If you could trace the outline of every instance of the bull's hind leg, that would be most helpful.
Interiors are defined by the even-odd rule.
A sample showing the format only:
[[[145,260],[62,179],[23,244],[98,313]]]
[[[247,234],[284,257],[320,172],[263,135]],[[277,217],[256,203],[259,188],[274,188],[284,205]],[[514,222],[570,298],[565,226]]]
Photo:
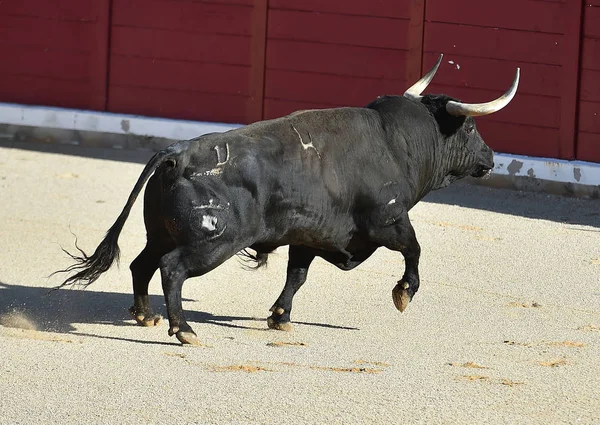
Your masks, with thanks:
[[[130,265],[130,269],[132,273],[134,300],[134,304],[129,310],[131,314],[139,325],[144,326],[154,326],[160,323],[162,316],[152,312],[149,301],[148,290],[149,283],[153,275],[157,269],[159,260],[163,253],[154,246],[149,243]]]
[[[289,257],[287,271],[287,276],[284,288],[282,292],[270,310],[272,314],[267,320],[268,328],[289,331],[293,328],[290,322],[290,315],[292,307],[292,301],[295,294],[306,281],[309,266],[315,257],[315,253],[311,249],[298,246],[290,246],[289,251]]]
[[[208,244],[201,249],[197,247],[179,247],[166,254],[160,259],[159,264],[169,323],[169,336],[175,335],[182,344],[199,345],[198,337],[185,319],[182,304],[182,285],[187,278],[200,276],[212,270],[235,254],[239,249],[232,249],[231,244]]]

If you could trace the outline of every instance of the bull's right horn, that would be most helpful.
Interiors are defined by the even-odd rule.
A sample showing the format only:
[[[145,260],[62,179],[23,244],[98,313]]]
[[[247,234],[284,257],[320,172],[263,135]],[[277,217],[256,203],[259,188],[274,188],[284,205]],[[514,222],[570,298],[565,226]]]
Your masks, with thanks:
[[[444,54],[440,54],[439,58],[435,64],[428,73],[407,90],[405,91],[404,96],[405,97],[416,100],[420,100],[422,98],[421,94],[427,87],[431,82],[437,71],[441,63]]]
[[[449,114],[455,116],[477,116],[488,115],[498,111],[508,105],[515,95],[517,90],[520,76],[520,68],[517,68],[516,74],[512,84],[508,91],[497,99],[490,102],[478,104],[471,104],[453,101],[449,101],[446,106],[446,109]]]

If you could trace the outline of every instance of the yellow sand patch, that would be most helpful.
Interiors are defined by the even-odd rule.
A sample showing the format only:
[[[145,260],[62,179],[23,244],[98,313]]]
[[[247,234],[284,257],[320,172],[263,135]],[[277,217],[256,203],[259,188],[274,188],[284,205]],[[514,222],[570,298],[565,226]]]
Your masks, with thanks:
[[[272,342],[265,344],[268,346],[273,347],[292,346],[307,346],[307,344],[302,342],[290,342],[278,341],[274,341],[276,342]]]
[[[251,365],[231,365],[229,366],[215,366],[210,369],[213,371],[218,372],[237,371],[241,372],[252,373],[264,371],[271,371],[271,370],[263,367]]]
[[[166,352],[162,353],[166,356],[173,357],[183,358],[183,359],[187,357],[185,354],[172,352]]]
[[[8,329],[2,335],[13,338],[22,339],[57,342],[70,343],[74,343],[75,341],[71,339],[65,338],[52,334],[43,332],[39,332],[34,330],[22,329]]]
[[[489,381],[490,378],[488,376],[474,375],[463,375],[459,377],[464,380],[473,381]]]
[[[575,330],[588,331],[600,331],[600,325],[596,325],[590,324],[591,325],[587,325],[579,327]]]
[[[451,366],[468,368],[481,369],[489,369],[489,367],[482,366],[477,364],[473,362],[459,363],[453,362],[448,364]]]
[[[373,374],[382,372],[383,370],[379,369],[367,368],[360,368],[356,367],[348,368],[337,367],[315,366],[309,366],[310,369],[317,370],[321,370],[337,372],[361,373]]]
[[[567,365],[569,363],[564,359],[556,359],[558,360],[544,361],[538,361],[537,363],[542,366],[555,368],[561,366]]]
[[[368,361],[360,359],[361,360],[357,360],[353,363],[360,365],[369,365],[381,367],[387,367],[392,366],[389,364],[384,362],[374,361]]]
[[[512,307],[531,308],[540,308],[543,306],[542,305],[536,302],[528,303],[515,302],[511,302],[507,304]]]
[[[550,346],[554,346],[573,347],[583,347],[586,345],[580,342],[568,341],[563,341],[561,342],[547,342],[546,345]]]

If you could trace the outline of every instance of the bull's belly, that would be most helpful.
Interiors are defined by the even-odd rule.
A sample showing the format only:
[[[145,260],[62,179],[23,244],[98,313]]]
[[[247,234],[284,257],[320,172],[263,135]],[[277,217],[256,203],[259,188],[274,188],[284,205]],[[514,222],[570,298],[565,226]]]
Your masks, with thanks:
[[[264,227],[266,230],[258,242],[267,244],[286,245],[298,245],[331,252],[345,251],[358,230],[352,220],[347,217],[313,217],[309,218],[305,217],[292,216],[287,214],[282,214],[268,219]]]

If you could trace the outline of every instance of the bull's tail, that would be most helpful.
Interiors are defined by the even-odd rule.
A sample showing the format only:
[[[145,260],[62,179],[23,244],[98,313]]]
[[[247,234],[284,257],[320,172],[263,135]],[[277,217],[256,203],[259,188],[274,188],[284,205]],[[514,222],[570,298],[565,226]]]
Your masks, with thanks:
[[[172,146],[155,154],[149,161],[142,172],[129,196],[126,204],[115,222],[107,232],[104,238],[91,256],[89,256],[75,244],[77,249],[81,255],[74,255],[63,249],[76,263],[65,269],[58,271],[54,273],[69,273],[74,272],[76,273],[69,277],[60,285],[56,289],[79,283],[85,287],[97,280],[100,276],[110,268],[119,257],[120,251],[118,244],[118,238],[127,219],[134,203],[146,182],[161,164],[167,161],[173,156],[181,151],[177,145]],[[175,160],[171,159],[174,167],[176,164]]]

